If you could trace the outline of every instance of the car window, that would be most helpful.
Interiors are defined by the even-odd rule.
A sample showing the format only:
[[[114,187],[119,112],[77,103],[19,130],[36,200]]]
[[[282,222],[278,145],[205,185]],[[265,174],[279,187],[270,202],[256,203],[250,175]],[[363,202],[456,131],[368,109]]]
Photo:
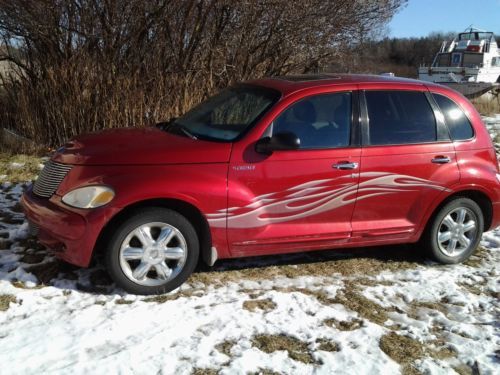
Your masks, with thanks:
[[[265,87],[246,85],[238,85],[224,90],[208,99],[192,109],[175,121],[174,124],[180,126],[195,137],[207,140],[228,141],[232,141],[238,138],[248,129],[254,124],[280,99],[280,92]]]
[[[445,120],[450,132],[451,139],[455,141],[456,140],[466,140],[472,138],[474,134],[472,126],[467,117],[460,107],[454,102],[450,99],[442,95],[438,94],[432,94],[434,98],[439,106],[444,116]]]
[[[369,120],[369,144],[374,145],[399,144],[410,144],[431,142],[436,141],[437,137],[436,120],[432,109],[424,93],[411,91],[366,91],[365,94],[367,105]]]
[[[300,140],[300,149],[330,148],[347,147],[350,143],[350,139],[352,100],[352,94],[349,92],[342,93],[324,94],[311,97],[301,100],[285,110],[273,123],[272,135],[282,132],[291,132],[298,136]]]

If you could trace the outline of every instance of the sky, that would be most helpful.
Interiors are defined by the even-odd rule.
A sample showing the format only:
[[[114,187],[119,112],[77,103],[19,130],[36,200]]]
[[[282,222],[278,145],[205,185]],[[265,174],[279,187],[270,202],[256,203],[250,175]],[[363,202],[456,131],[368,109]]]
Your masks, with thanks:
[[[425,36],[434,31],[462,31],[471,25],[477,28],[493,31],[497,36],[500,35],[500,0],[409,0],[408,5],[401,11],[395,15],[393,19],[389,24],[389,35],[392,37],[418,37]]]

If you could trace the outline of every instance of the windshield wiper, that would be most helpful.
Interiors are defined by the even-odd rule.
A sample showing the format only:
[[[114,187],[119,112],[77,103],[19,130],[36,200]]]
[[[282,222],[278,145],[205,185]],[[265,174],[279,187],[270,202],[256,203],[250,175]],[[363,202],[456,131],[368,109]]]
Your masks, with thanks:
[[[157,125],[160,129],[171,133],[184,135],[191,139],[196,140],[199,138],[189,131],[186,127],[178,123],[174,122],[169,122],[167,123],[161,123]]]
[[[197,140],[198,138],[188,130],[185,126],[178,124],[173,124],[180,128],[178,129],[190,138],[194,140]]]

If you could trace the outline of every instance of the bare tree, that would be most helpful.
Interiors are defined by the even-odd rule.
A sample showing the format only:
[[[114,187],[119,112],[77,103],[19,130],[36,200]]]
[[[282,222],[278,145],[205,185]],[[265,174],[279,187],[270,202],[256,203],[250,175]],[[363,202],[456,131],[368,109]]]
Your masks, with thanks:
[[[340,59],[367,34],[383,27],[406,0],[174,0],[128,0],[0,0],[0,36],[5,47],[0,55],[0,60],[8,61],[16,67],[15,74],[1,76],[6,93],[0,102],[2,123],[30,137],[52,145],[59,144],[77,133],[118,126],[142,126],[179,114],[218,89],[238,81],[265,76],[318,71],[333,59]]]

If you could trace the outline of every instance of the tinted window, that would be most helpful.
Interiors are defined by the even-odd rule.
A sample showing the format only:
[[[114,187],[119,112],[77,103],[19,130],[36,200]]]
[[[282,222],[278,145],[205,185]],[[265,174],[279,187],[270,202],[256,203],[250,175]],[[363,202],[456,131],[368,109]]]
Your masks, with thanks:
[[[437,94],[433,94],[434,98],[438,104],[445,118],[445,121],[449,129],[452,140],[464,140],[472,138],[474,133],[471,125],[468,119],[464,113],[461,109],[456,103],[444,96]]]
[[[300,149],[345,147],[349,145],[350,137],[351,121],[352,93],[336,93],[320,95],[304,99],[294,104],[283,112],[273,123],[273,135],[282,132],[291,132],[295,134],[300,138],[301,144]]]
[[[437,137],[436,130],[436,123],[433,111],[423,92],[402,91],[366,91],[366,96],[369,119],[369,130],[370,144],[374,145],[395,144],[408,144],[429,142],[436,141]]]

